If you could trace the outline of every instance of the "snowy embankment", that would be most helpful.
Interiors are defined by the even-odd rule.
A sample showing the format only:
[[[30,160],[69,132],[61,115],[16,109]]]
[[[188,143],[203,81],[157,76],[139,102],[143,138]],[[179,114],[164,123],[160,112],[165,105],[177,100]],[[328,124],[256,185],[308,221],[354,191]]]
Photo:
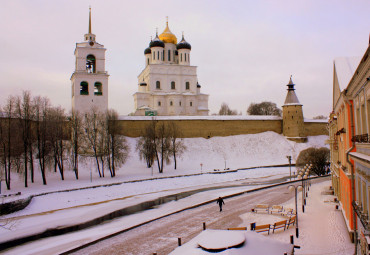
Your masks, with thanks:
[[[6,194],[15,193],[21,191],[24,196],[48,192],[115,183],[121,183],[127,181],[172,176],[213,172],[215,168],[222,170],[226,168],[235,169],[251,167],[284,164],[288,163],[286,156],[291,155],[294,162],[298,156],[300,151],[309,147],[323,147],[327,136],[320,136],[308,137],[308,143],[296,143],[288,140],[283,136],[274,132],[263,132],[265,133],[222,137],[214,137],[209,139],[199,138],[188,138],[183,141],[187,148],[186,152],[177,161],[177,170],[174,170],[173,162],[164,167],[164,173],[159,174],[155,164],[153,169],[147,168],[145,162],[140,161],[136,148],[137,138],[126,138],[131,150],[127,162],[118,170],[116,178],[110,178],[108,172],[105,173],[105,178],[99,178],[93,159],[86,159],[84,162],[80,160],[79,175],[79,181],[75,180],[74,174],[69,166],[66,167],[65,180],[61,181],[58,173],[51,172],[47,173],[47,177],[48,185],[42,185],[41,178],[36,165],[35,179],[35,183],[29,183],[29,188],[24,188],[23,177],[12,174],[11,191],[6,191],[3,184],[2,194]],[[90,173],[92,176],[92,181],[90,178]]]

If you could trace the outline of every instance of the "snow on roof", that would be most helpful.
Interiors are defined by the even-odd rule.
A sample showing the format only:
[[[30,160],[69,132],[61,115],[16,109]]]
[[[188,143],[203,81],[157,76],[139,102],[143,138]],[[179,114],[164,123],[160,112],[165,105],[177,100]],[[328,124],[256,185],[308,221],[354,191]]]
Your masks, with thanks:
[[[221,252],[216,253],[219,254],[234,254],[236,255],[243,254],[274,255],[291,254],[293,250],[293,244],[287,243],[269,238],[261,234],[250,231],[238,231],[245,236],[246,241],[243,245],[236,247],[238,248],[227,249]],[[221,237],[216,240],[209,240],[215,242],[224,242],[225,234],[222,238],[222,233],[235,232],[231,230],[204,230],[197,236],[185,244],[177,248],[169,254],[173,255],[182,254],[210,254],[215,253],[210,251],[209,252],[201,248],[197,245],[199,241],[207,235],[211,233],[220,233]]]
[[[329,119],[328,118],[326,119],[306,119],[305,117],[304,122],[306,123],[307,122],[311,122],[324,123],[328,123]]]
[[[361,57],[356,56],[358,57],[342,57],[334,59],[334,63],[340,89],[342,89],[346,88],[352,77],[356,69],[360,62],[361,58]]]
[[[216,115],[212,116],[155,116],[157,117],[149,116],[119,116],[118,120],[151,120],[153,119],[158,120],[280,120],[283,118],[278,116],[253,115],[255,116],[249,115],[245,116],[241,115]]]

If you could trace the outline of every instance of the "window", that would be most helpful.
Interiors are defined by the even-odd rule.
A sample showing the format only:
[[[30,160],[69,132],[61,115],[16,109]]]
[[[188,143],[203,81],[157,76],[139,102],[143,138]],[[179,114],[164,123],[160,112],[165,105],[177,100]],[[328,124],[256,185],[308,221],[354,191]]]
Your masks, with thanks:
[[[157,59],[159,60],[160,59],[159,56],[159,50],[157,53]]]
[[[147,65],[149,65],[150,61],[148,57],[147,60]]]
[[[161,106],[161,102],[159,100],[158,102],[158,106]]]
[[[173,102],[171,100],[170,102],[170,106],[173,106]]]
[[[179,101],[179,106],[181,106],[181,101]]]
[[[188,82],[186,82],[186,90],[189,90],[190,88],[190,83]]]
[[[94,95],[101,96],[102,94],[102,83],[100,82],[95,82],[94,87]]]
[[[160,81],[156,81],[156,89],[160,89]]]
[[[173,80],[171,83],[171,89],[174,90],[175,88],[175,82]]]
[[[188,54],[184,53],[185,57],[185,63],[186,61],[186,55]]]
[[[153,60],[155,60],[155,52],[153,50]]]
[[[171,59],[171,52],[172,51],[168,50],[168,61],[172,60]]]
[[[86,69],[88,73],[96,73],[96,60],[94,56],[95,55],[88,55],[86,58]]]
[[[80,95],[89,95],[88,84],[86,81],[84,81],[80,83]]]
[[[191,101],[190,104],[191,108],[193,105]]]
[[[180,56],[180,60],[182,63],[182,57],[183,53],[181,53]]]

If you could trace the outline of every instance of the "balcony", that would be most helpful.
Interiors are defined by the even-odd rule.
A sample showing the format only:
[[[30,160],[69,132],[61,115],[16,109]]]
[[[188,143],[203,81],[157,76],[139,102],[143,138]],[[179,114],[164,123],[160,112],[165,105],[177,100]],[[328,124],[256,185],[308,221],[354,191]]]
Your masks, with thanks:
[[[352,203],[353,209],[354,207],[355,212],[360,220],[363,226],[366,231],[370,231],[369,221],[369,217],[368,213],[364,213],[363,210],[362,206],[360,205],[358,201],[353,201]]]
[[[353,137],[352,138],[352,142],[361,143],[369,143],[369,135],[367,134],[363,134],[361,135],[357,135]]]

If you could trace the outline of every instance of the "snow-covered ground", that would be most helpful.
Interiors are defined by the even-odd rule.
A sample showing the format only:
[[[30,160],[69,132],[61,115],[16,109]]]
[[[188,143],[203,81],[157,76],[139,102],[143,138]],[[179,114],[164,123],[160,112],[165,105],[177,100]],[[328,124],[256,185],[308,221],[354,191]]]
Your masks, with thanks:
[[[325,194],[331,184],[330,180],[319,184],[312,185],[307,199],[307,203],[304,214],[298,206],[299,239],[295,237],[295,227],[291,227],[284,231],[281,229],[270,235],[264,234],[258,234],[266,237],[264,241],[252,235],[246,235],[246,244],[239,248],[227,249],[217,254],[264,254],[268,255],[275,254],[283,254],[271,252],[284,248],[289,244],[290,236],[294,235],[294,244],[300,246],[300,249],[295,249],[295,254],[309,255],[327,255],[331,254],[340,255],[347,255],[354,254],[354,244],[351,243],[341,211],[335,209],[334,196]],[[240,216],[243,220],[241,227],[249,226],[254,221],[257,225],[270,224],[287,219],[282,216],[273,215],[262,213],[255,213],[249,212]],[[172,254],[211,254],[198,247],[198,243],[203,241],[202,238],[204,233],[201,234],[182,246],[176,249]],[[295,207],[294,199],[283,204],[284,207],[293,208]],[[263,242],[266,247],[254,245],[254,242],[260,243]],[[223,243],[220,241],[216,240],[212,240],[212,243]],[[297,201],[301,206],[301,200]],[[219,238],[226,238],[224,235]],[[284,251],[288,253],[289,249]],[[270,241],[272,239],[277,241]]]
[[[25,210],[5,216],[16,220],[11,230],[5,229],[0,230],[0,242],[14,238],[20,235],[26,235],[49,228],[70,225],[113,210],[170,194],[194,189],[200,187],[206,187],[218,185],[227,185],[230,181],[243,180],[255,181],[259,179],[271,179],[289,175],[289,167],[282,167],[245,170],[224,174],[204,174],[219,169],[223,172],[226,163],[226,168],[234,169],[268,165],[287,164],[286,156],[290,154],[295,161],[300,151],[309,147],[322,147],[327,136],[308,137],[308,143],[295,143],[274,132],[266,132],[261,134],[224,137],[215,137],[208,139],[198,138],[184,139],[187,151],[178,162],[178,170],[173,170],[173,164],[166,165],[163,174],[159,174],[156,168],[152,169],[147,169],[144,162],[140,161],[135,148],[137,139],[127,138],[131,151],[129,160],[118,170],[116,178],[110,178],[107,171],[105,178],[98,178],[93,161],[84,161],[80,167],[80,178],[77,182],[72,171],[66,171],[64,182],[60,180],[58,173],[48,172],[48,185],[42,185],[39,173],[36,172],[35,183],[30,183],[28,188],[23,187],[22,177],[12,176],[12,191],[1,191],[8,194],[22,191],[22,196],[2,199],[5,202],[12,199],[45,193],[49,194],[34,197],[31,203]],[[127,217],[118,225],[128,226],[182,209],[170,205],[154,214],[138,217],[133,216]],[[93,239],[100,235],[114,232],[115,225],[105,224],[103,231],[83,232],[86,236],[83,241],[88,241],[91,234]],[[210,193],[202,193],[202,195],[189,197],[183,201],[182,207],[193,204],[195,200],[199,203],[214,196]],[[69,239],[65,237],[51,239],[65,248],[66,243],[76,239],[75,235],[79,236],[83,233],[72,234]],[[232,194],[244,190],[252,189],[247,187],[241,188],[224,189],[222,195]],[[65,192],[61,191],[98,185],[112,185],[101,187]],[[198,175],[174,178],[156,179],[166,177],[171,177],[198,174]],[[35,242],[35,253],[39,252],[40,243]],[[50,246],[50,240],[44,240],[44,247]],[[136,180],[147,180],[139,182],[130,182]],[[292,168],[293,173],[296,168]],[[49,246],[45,246],[47,242]]]
[[[125,181],[172,176],[212,172],[216,169],[222,170],[226,168],[234,169],[261,166],[284,164],[289,164],[286,156],[291,155],[294,163],[300,151],[309,147],[319,147],[326,146],[324,143],[328,136],[318,136],[308,137],[308,143],[296,143],[288,140],[283,136],[274,132],[263,132],[265,133],[222,137],[213,137],[209,139],[199,138],[192,138],[184,139],[187,150],[177,162],[177,170],[174,170],[174,166],[172,162],[164,167],[164,173],[159,174],[155,164],[153,169],[147,168],[145,162],[140,161],[136,148],[137,138],[126,138],[131,150],[130,155],[127,161],[117,172],[117,176],[113,178],[109,177],[109,173],[106,170],[104,178],[99,178],[94,161],[90,158],[80,162],[79,175],[79,180],[76,181],[70,166],[67,165],[65,173],[65,180],[61,181],[58,173],[50,172],[47,173],[47,179],[48,185],[42,185],[41,178],[35,161],[35,183],[29,182],[29,188],[24,188],[23,176],[12,175],[11,191],[5,190],[5,186],[3,182],[1,194],[9,194],[21,191],[25,195],[37,194],[54,191],[71,189],[90,186],[125,182]],[[90,173],[92,176],[92,181],[90,178]]]

